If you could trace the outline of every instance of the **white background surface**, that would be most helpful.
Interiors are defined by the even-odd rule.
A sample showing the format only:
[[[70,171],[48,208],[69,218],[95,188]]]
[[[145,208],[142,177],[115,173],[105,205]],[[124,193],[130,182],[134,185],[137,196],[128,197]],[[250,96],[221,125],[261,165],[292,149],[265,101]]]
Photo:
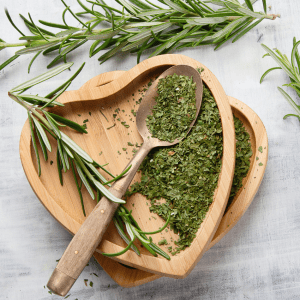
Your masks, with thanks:
[[[173,299],[300,299],[300,175],[300,131],[299,122],[295,119],[281,119],[285,114],[294,112],[277,90],[277,86],[288,82],[288,77],[279,70],[270,73],[261,86],[258,80],[266,69],[275,65],[271,58],[262,58],[264,51],[260,45],[261,42],[272,48],[276,47],[289,56],[291,51],[293,37],[300,39],[299,29],[300,23],[300,2],[296,0],[269,0],[267,4],[272,6],[270,13],[280,13],[283,17],[274,21],[264,21],[235,44],[227,44],[215,52],[211,46],[177,52],[191,57],[203,63],[216,75],[228,95],[235,97],[246,103],[260,116],[267,130],[269,141],[269,161],[263,182],[251,206],[231,232],[209,251],[205,255],[186,279],[180,280],[165,278],[134,288],[126,289],[119,287],[100,267],[93,263],[85,269],[71,291],[70,300],[103,299]],[[33,192],[24,174],[19,157],[19,139],[22,127],[26,119],[26,112],[6,95],[8,90],[28,79],[27,67],[32,55],[17,60],[0,72],[0,299],[59,299],[59,296],[50,296],[44,286],[72,237],[46,211]],[[26,15],[29,11],[35,21],[41,19],[59,23],[63,5],[59,0],[40,1],[1,0],[0,9],[0,37],[8,42],[16,42],[20,36],[10,25],[4,14],[4,7],[8,8],[15,22],[26,32],[18,13]],[[96,58],[88,59],[88,44],[75,51],[73,73],[84,60],[88,64],[70,87],[76,89],[89,79],[101,73],[114,70],[128,70],[136,64],[136,56],[125,55],[112,59],[100,66]],[[30,78],[44,72],[49,58],[39,57],[33,65]],[[11,57],[16,49],[8,49],[0,52],[0,63]],[[55,88],[67,74],[63,73],[48,84]],[[84,279],[93,280],[94,287],[85,287]],[[68,4],[78,8],[74,0],[68,0]],[[263,10],[259,1],[255,6],[255,10]],[[96,277],[90,273],[96,273],[100,277]],[[295,99],[295,94],[289,91]]]

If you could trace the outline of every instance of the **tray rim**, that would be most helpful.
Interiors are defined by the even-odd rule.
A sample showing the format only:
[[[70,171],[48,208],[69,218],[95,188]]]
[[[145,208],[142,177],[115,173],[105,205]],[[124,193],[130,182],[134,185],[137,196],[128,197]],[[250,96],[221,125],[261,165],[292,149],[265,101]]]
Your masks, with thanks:
[[[161,259],[142,254],[140,258],[130,251],[120,256],[115,258],[115,260],[140,269],[145,270],[162,275],[177,278],[183,278],[187,276],[202,256],[205,249],[211,240],[221,220],[227,201],[229,194],[233,176],[235,157],[235,139],[230,140],[234,135],[233,119],[230,107],[225,93],[221,85],[213,74],[208,69],[199,62],[186,56],[174,54],[168,54],[156,57],[144,61],[126,72],[126,76],[121,76],[109,84],[104,87],[84,89],[66,92],[59,97],[60,101],[65,104],[72,101],[97,100],[117,93],[138,76],[156,67],[168,66],[180,64],[186,64],[195,67],[202,67],[206,70],[202,73],[202,78],[206,83],[214,95],[221,113],[222,126],[227,128],[223,136],[224,143],[222,165],[218,187],[212,204],[204,220],[197,233],[197,237],[201,236],[202,239],[196,238],[193,243],[187,251],[189,255],[184,258],[185,264],[178,265],[178,261],[183,257],[173,257],[171,261],[165,261]],[[33,183],[39,181],[32,162],[30,170],[25,168],[24,158],[31,157],[30,146],[30,136],[25,134],[29,132],[28,125],[25,124],[22,131],[20,142],[20,154],[23,167],[27,178],[32,188],[39,199],[52,216],[73,233],[79,229],[80,224],[67,214],[55,201],[51,201],[52,198],[46,189],[41,190],[37,190]],[[117,252],[124,248],[104,239],[97,251],[112,252]],[[156,269],[160,264],[160,270]],[[144,266],[147,260],[147,267]]]

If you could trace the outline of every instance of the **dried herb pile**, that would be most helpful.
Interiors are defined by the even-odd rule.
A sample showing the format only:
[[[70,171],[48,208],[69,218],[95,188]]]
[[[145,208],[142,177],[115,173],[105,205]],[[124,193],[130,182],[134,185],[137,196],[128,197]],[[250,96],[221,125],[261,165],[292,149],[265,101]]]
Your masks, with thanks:
[[[238,192],[242,186],[242,181],[244,177],[246,177],[250,167],[250,158],[253,154],[250,142],[250,136],[243,125],[243,124],[237,117],[233,116],[234,117],[234,121],[236,140],[236,157],[234,177],[229,199],[228,202],[227,209],[232,202],[235,196]]]
[[[146,121],[147,126],[152,136],[164,141],[173,142],[175,139],[184,137],[196,115],[196,83],[194,82],[192,77],[181,75],[173,74],[160,79],[157,88],[158,97],[155,97],[156,103],[152,110],[152,115],[147,116]]]
[[[141,166],[142,178],[140,183],[135,183],[131,188],[130,194],[138,192],[146,196],[151,200],[151,211],[156,213],[166,220],[168,215],[171,211],[170,228],[179,233],[179,239],[176,243],[176,248],[171,250],[172,254],[176,254],[190,245],[213,200],[213,195],[217,186],[221,165],[221,160],[223,148],[223,143],[222,128],[218,109],[215,101],[207,87],[204,87],[202,103],[201,109],[195,125],[187,137],[178,144],[172,147],[155,149],[148,155]],[[160,200],[162,198],[166,199],[166,203]]]
[[[173,147],[154,149],[146,158],[140,168],[142,175],[141,182],[137,182],[131,186],[131,190],[126,194],[129,196],[137,192],[151,200],[150,210],[166,220],[168,215],[171,214],[170,227],[174,232],[179,234],[179,241],[174,241],[175,247],[169,246],[168,249],[173,256],[183,250],[191,244],[213,200],[214,192],[217,186],[221,165],[223,150],[223,139],[221,122],[218,109],[215,101],[208,88],[204,85],[202,104],[198,118],[193,128],[187,137],[181,142]],[[242,181],[250,167],[250,157],[252,153],[249,135],[238,118],[234,117],[237,155],[233,184],[229,200],[231,202],[242,185]]]

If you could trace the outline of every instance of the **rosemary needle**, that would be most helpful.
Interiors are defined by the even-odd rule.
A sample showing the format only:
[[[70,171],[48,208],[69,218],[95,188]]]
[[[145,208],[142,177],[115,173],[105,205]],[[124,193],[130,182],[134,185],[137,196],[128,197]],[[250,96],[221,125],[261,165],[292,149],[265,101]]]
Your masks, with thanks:
[[[9,59],[0,66],[0,70],[21,55],[37,52],[45,54],[57,54],[47,68],[49,68],[66,59],[67,55],[88,41],[93,41],[89,51],[90,58],[103,50],[107,51],[98,58],[101,64],[121,52],[136,53],[138,63],[142,54],[146,52],[151,56],[168,53],[172,50],[196,46],[213,45],[216,49],[234,37],[233,43],[265,19],[273,20],[280,15],[266,14],[266,0],[262,0],[264,12],[254,12],[252,4],[257,0],[248,0],[242,5],[238,1],[222,0],[215,0],[199,1],[189,0],[185,2],[176,0],[168,0],[160,1],[162,8],[148,0],[129,1],[125,0],[116,0],[120,7],[116,8],[106,4],[102,1],[93,1],[87,0],[85,4],[81,1],[77,0],[83,11],[75,14],[65,0],[61,0],[64,7],[62,14],[62,24],[53,23],[48,21],[39,20],[42,25],[55,29],[62,29],[57,33],[51,32],[36,25],[29,14],[29,20],[21,15],[26,27],[31,31],[32,36],[25,36],[12,20],[7,10],[5,12],[12,26],[22,35],[17,43],[10,43],[0,40],[0,50],[9,47],[24,47],[19,50]],[[67,24],[65,18],[67,12],[82,26],[72,27]],[[88,20],[80,19],[83,14]],[[29,70],[36,56],[30,62]]]

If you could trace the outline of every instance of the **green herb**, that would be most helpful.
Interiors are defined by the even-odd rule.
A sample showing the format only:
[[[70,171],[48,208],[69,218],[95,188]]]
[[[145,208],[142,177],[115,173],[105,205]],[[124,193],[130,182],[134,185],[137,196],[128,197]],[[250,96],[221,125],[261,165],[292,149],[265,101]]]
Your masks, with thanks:
[[[6,10],[6,14],[10,22],[18,32],[22,35],[17,43],[7,43],[2,40],[0,42],[0,50],[9,47],[22,47],[15,55],[6,61],[0,66],[0,70],[19,57],[25,54],[35,53],[35,55],[29,64],[30,67],[39,53],[56,55],[47,67],[49,68],[61,61],[66,60],[67,55],[87,42],[93,41],[89,51],[89,57],[96,55],[102,50],[107,50],[97,59],[102,63],[120,53],[129,51],[137,54],[138,63],[143,52],[149,52],[151,56],[167,53],[174,49],[199,46],[214,45],[216,49],[234,37],[232,43],[236,41],[258,24],[265,19],[274,20],[278,15],[268,15],[266,11],[262,12],[254,12],[249,4],[250,0],[243,4],[238,1],[221,0],[195,1],[168,0],[162,1],[164,7],[158,6],[147,0],[130,1],[118,0],[119,7],[106,5],[103,1],[87,0],[89,7],[77,0],[83,11],[75,14],[70,7],[62,0],[63,8],[61,24],[40,20],[42,25],[52,28],[59,28],[63,30],[58,33],[49,31],[36,25],[30,16],[30,20],[20,15],[26,26],[31,32],[32,36],[25,36],[12,20]],[[72,27],[67,24],[65,16],[68,12],[81,25],[77,27]],[[262,0],[265,8],[267,0]],[[82,14],[86,19],[81,19]],[[220,9],[215,9],[216,5]]]
[[[90,117],[91,116],[91,112],[89,112]]]
[[[171,147],[152,150],[141,166],[142,175],[141,182],[137,182],[131,186],[131,190],[126,194],[129,195],[138,192],[144,195],[151,200],[150,211],[154,212],[164,218],[169,213],[171,214],[170,227],[174,232],[179,234],[179,240],[175,242],[175,248],[168,247],[168,250],[173,256],[190,245],[194,238],[209,208],[216,187],[221,166],[223,140],[221,123],[216,103],[209,90],[204,85],[203,100],[200,112],[194,127],[186,138],[178,144]],[[237,155],[234,179],[229,201],[231,201],[242,186],[242,180],[246,176],[250,166],[250,158],[252,153],[249,135],[238,118],[234,117]],[[166,203],[160,203],[161,197],[165,199]]]
[[[163,239],[157,243],[159,244],[157,245],[167,245],[168,243],[166,239],[165,238]]]
[[[89,285],[91,286],[89,287],[93,287],[93,282],[91,280]]]
[[[109,122],[107,118],[101,110],[100,109],[100,113],[103,115],[107,122]]]
[[[78,114],[79,118],[81,115],[82,114]]]
[[[85,123],[89,121],[90,120],[86,119],[82,122]]]
[[[84,282],[87,287],[87,285],[88,279],[84,279]]]
[[[126,148],[122,148],[123,151],[126,151],[128,149]]]
[[[201,68],[197,67],[197,70],[200,75],[204,70],[204,68],[202,66]]]
[[[263,149],[262,146],[259,146],[258,151],[262,153],[263,153]]]
[[[107,130],[108,130],[116,126],[116,124],[113,124],[113,125],[107,128]]]
[[[243,124],[238,118],[234,116],[235,133],[236,139],[236,155],[235,168],[232,186],[226,210],[230,206],[235,196],[243,185],[242,184],[242,180],[246,177],[248,172],[250,168],[250,158],[253,154],[250,142],[250,136],[243,125]]]
[[[103,152],[102,150],[99,154],[99,156],[101,156]]]
[[[263,162],[262,164],[260,161],[259,166],[263,166]]]
[[[114,120],[117,116],[117,114],[113,114],[113,115]]]
[[[50,162],[50,165],[54,164],[53,163],[52,159]]]
[[[132,109],[131,111],[134,116],[136,117],[136,112]]]
[[[260,82],[261,83],[267,74],[274,70],[281,69],[289,76],[291,82],[282,86],[290,87],[294,89],[300,98],[300,58],[298,48],[300,41],[296,41],[296,39],[294,36],[293,42],[293,46],[291,54],[291,61],[288,60],[287,56],[282,54],[277,48],[275,52],[268,48],[266,45],[262,44],[263,48],[268,52],[263,56],[271,56],[275,60],[279,67],[269,68],[262,76]],[[296,117],[300,121],[300,106],[296,104],[296,103],[282,88],[278,87],[278,89],[294,110],[296,114],[288,114],[283,117],[283,119],[290,117]]]
[[[222,148],[223,143],[222,128],[218,109],[215,101],[207,87],[204,88],[201,110],[193,128],[185,139],[173,147],[155,149],[151,151],[144,161],[141,166],[142,176],[141,181],[132,185],[128,195],[138,192],[146,196],[151,200],[151,211],[166,219],[167,215],[171,213],[170,227],[175,233],[179,233],[179,239],[176,243],[176,249],[171,251],[172,254],[176,254],[190,245],[212,202],[214,191],[217,185],[221,166]],[[160,198],[165,198],[166,203],[159,203]],[[174,155],[169,155],[170,151],[174,152]]]
[[[121,123],[124,127],[128,128],[131,127],[127,124],[126,124],[125,120],[124,122],[121,122]]]
[[[259,160],[259,157],[256,157],[256,161]]]
[[[176,138],[180,138],[184,137],[196,115],[196,94],[195,96],[196,85],[192,77],[174,74],[173,74],[159,80],[157,87],[157,91],[158,95],[155,99],[156,103],[152,109],[152,115],[147,115],[146,122],[147,126],[152,136],[164,141],[173,142]]]
[[[135,145],[130,142],[126,143],[129,145],[127,146],[133,146]]]

